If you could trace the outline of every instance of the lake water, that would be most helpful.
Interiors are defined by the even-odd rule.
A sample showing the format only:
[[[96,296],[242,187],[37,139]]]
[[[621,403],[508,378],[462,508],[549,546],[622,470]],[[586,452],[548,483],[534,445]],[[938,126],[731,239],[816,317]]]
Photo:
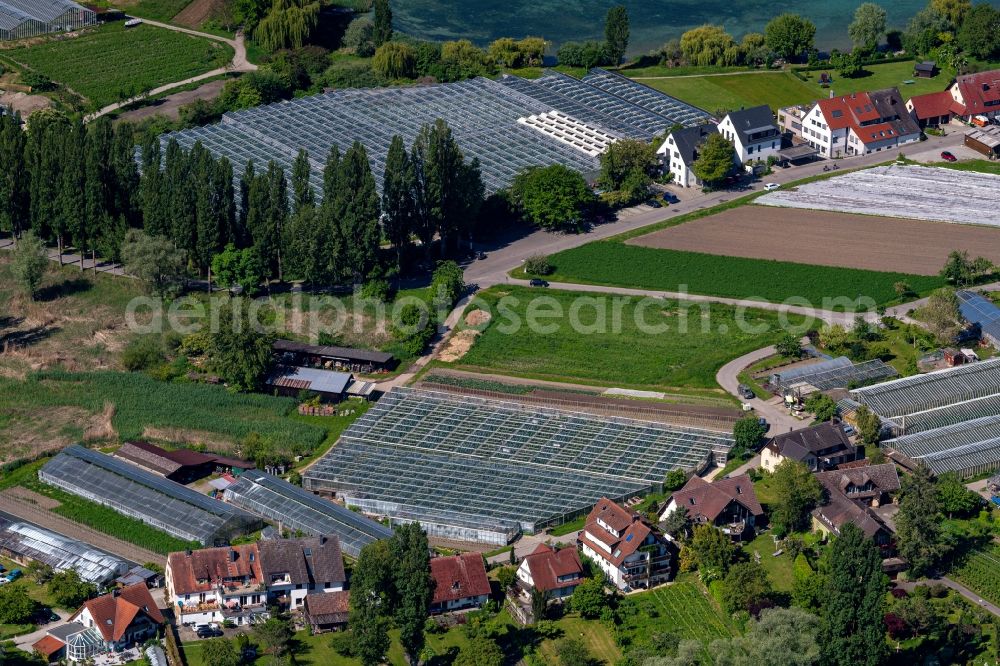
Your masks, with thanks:
[[[501,36],[522,37],[528,35],[541,36],[557,45],[565,41],[603,38],[603,19],[613,0],[401,0],[392,2],[395,24],[399,30],[415,36],[442,40],[466,38],[483,45]],[[760,31],[771,17],[785,11],[799,13],[811,19],[817,26],[817,46],[821,49],[850,46],[847,29],[853,13],[863,0],[787,0],[780,2],[757,0],[623,0],[631,19],[630,54],[646,53],[689,29],[705,23],[723,24],[730,33],[738,37],[747,32]],[[905,28],[906,21],[927,4],[927,0],[895,0],[881,3],[888,12],[890,28]],[[999,8],[1000,0],[989,0]]]

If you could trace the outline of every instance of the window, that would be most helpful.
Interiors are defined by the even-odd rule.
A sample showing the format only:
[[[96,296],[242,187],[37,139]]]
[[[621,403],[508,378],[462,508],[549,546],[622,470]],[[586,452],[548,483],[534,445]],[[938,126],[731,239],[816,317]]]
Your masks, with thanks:
[[[690,505],[694,506],[696,503],[696,501],[694,497],[690,497],[689,500]]]
[[[752,154],[754,152],[754,148],[753,146],[749,146],[748,149],[748,154]]]

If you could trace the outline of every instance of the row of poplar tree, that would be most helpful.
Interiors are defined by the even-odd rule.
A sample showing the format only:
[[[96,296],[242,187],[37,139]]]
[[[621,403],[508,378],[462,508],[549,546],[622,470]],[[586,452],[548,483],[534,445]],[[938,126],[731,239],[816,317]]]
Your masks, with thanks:
[[[186,257],[190,268],[205,276],[215,256],[229,245],[254,252],[268,279],[297,279],[316,284],[356,283],[395,274],[414,238],[420,241],[426,253],[436,237],[444,254],[467,237],[485,196],[478,160],[466,160],[446,123],[440,120],[422,128],[409,150],[400,136],[394,137],[387,155],[381,197],[364,146],[357,142],[342,155],[335,145],[326,157],[320,193],[310,186],[311,165],[308,153],[300,150],[289,178],[275,161],[260,166],[249,161],[237,183],[232,165],[226,157],[216,158],[198,142],[188,151],[171,139],[163,150],[158,136],[147,137],[137,152],[135,132],[127,122],[113,127],[104,117],[88,125],[54,113],[34,114],[25,132],[16,116],[0,117],[0,229],[18,235],[29,229],[42,239],[60,248],[71,245],[81,254],[119,261],[122,242],[129,228],[139,228],[151,235],[168,238]]]

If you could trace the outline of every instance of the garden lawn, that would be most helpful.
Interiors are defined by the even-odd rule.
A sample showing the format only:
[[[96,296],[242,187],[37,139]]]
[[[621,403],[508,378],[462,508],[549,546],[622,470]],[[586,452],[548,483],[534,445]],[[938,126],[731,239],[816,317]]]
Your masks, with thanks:
[[[100,414],[109,404],[115,408],[111,423],[120,440],[154,437],[149,428],[168,435],[186,435],[201,441],[215,440],[234,442],[252,433],[271,439],[299,455],[309,455],[326,435],[323,426],[294,420],[288,417],[297,404],[294,398],[280,398],[258,394],[234,394],[219,386],[191,383],[161,382],[141,373],[110,372],[72,373],[54,371],[33,374],[22,380],[0,376],[0,414],[9,410],[39,414],[58,407],[78,407],[92,414]],[[180,439],[172,436],[165,439]]]
[[[666,78],[637,78],[642,83],[713,113],[718,110],[728,110],[767,104],[774,110],[780,107],[809,102],[817,98],[812,85],[805,83],[788,72],[769,72],[763,73],[743,72],[733,74],[697,76],[682,76]]]
[[[563,381],[587,381],[611,386],[702,389],[717,389],[715,373],[729,359],[773,343],[781,336],[778,313],[748,308],[737,320],[737,308],[725,305],[559,291],[509,287],[491,289],[479,294],[473,307],[493,311],[492,320],[466,355],[457,362],[456,367]],[[537,317],[538,326],[531,326],[529,313],[558,313],[562,316]],[[597,310],[606,310],[605,325],[598,324]],[[743,322],[763,331],[743,332]],[[570,322],[595,328],[590,333]],[[790,323],[797,324],[802,320],[793,316]],[[515,319],[520,325],[510,326]]]
[[[769,532],[758,535],[754,540],[743,545],[742,549],[752,561],[755,552],[760,554],[760,563],[767,573],[775,590],[779,592],[791,592],[793,583],[793,563],[787,552],[775,557],[776,546],[772,534]]]
[[[39,585],[33,582],[29,577],[25,575],[12,583],[6,585],[24,587],[29,597],[42,606],[49,608],[55,608],[59,607],[45,585]],[[20,569],[24,571],[26,567],[12,560],[0,556],[0,565],[3,565],[8,571],[14,569]],[[12,625],[0,625],[10,627]],[[66,610],[76,610],[74,609],[63,609]]]
[[[186,79],[223,66],[232,59],[233,50],[225,44],[144,24],[126,31],[122,23],[113,23],[85,32],[77,38],[58,39],[3,52],[3,56],[45,75],[85,97],[93,108],[99,108],[135,94],[166,84]]]
[[[615,241],[597,241],[552,255],[549,259],[555,272],[545,278],[553,282],[574,282],[692,293],[733,298],[749,298],[779,302],[790,298],[805,299],[817,308],[832,309],[824,304],[824,298],[848,298],[869,297],[879,304],[887,304],[898,299],[893,286],[898,281],[908,282],[915,292],[924,294],[944,284],[941,278],[847,268],[821,266],[634,246]]]
[[[894,87],[898,88],[904,101],[913,96],[945,90],[951,78],[951,72],[942,71],[932,78],[918,78],[914,76],[914,61],[906,61],[871,65],[865,66],[861,77],[851,78],[843,78],[834,70],[823,70],[801,73],[810,79],[807,86],[811,91],[812,97],[808,101],[829,97],[831,87],[838,96],[856,92],[871,91]],[[833,75],[833,81],[830,88],[822,88],[818,82],[823,71]],[[912,80],[913,84],[903,84],[907,80]]]
[[[1000,163],[981,159],[976,160],[960,161],[961,162],[935,164],[935,166],[940,166],[946,168],[963,171],[987,173],[996,175],[1000,175]]]

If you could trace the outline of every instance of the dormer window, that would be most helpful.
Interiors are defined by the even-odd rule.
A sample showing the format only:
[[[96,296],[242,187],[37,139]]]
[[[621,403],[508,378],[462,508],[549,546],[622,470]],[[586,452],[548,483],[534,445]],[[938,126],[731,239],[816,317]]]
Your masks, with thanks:
[[[689,500],[690,505],[693,506],[696,504],[696,501],[694,497],[690,497]]]

